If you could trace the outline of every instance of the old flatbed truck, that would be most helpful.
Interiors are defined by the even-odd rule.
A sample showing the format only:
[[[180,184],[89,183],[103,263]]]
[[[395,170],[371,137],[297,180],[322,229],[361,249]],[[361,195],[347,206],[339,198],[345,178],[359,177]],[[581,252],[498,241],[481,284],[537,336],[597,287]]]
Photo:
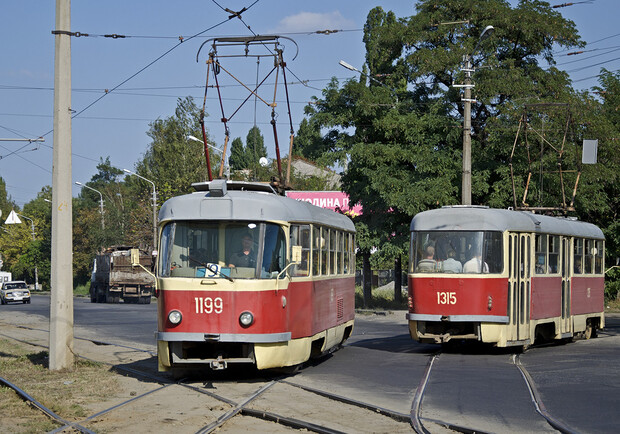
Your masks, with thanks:
[[[154,286],[154,277],[141,267],[137,266],[132,266],[131,247],[125,246],[114,246],[107,249],[95,257],[90,288],[91,303],[119,303],[121,299],[126,303],[150,304]],[[139,262],[145,269],[153,271],[154,267],[155,257],[145,252],[139,251]]]

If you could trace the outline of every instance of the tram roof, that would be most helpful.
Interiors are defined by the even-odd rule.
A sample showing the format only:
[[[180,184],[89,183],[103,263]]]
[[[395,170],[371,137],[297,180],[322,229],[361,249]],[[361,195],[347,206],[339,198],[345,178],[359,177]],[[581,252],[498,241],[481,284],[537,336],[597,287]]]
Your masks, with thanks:
[[[321,208],[304,201],[300,201],[276,194],[269,184],[218,180],[192,184],[198,191],[169,199],[162,206],[159,213],[159,222],[174,220],[207,220],[284,221],[306,223],[316,223],[349,231],[355,233],[355,227],[352,221],[347,216]]]
[[[505,231],[550,233],[560,235],[583,237],[597,239],[605,239],[601,229],[593,224],[566,218],[540,215],[529,212],[503,209],[496,209],[479,206],[449,206],[419,213],[412,219],[410,229],[414,231]]]

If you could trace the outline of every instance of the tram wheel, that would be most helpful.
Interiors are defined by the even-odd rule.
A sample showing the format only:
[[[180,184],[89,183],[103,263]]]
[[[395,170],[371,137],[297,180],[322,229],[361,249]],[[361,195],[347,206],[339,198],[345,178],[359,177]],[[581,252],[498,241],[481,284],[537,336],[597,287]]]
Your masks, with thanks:
[[[591,321],[588,321],[586,325],[586,329],[583,333],[583,338],[587,340],[598,337],[597,336],[597,331],[595,327],[593,325]]]

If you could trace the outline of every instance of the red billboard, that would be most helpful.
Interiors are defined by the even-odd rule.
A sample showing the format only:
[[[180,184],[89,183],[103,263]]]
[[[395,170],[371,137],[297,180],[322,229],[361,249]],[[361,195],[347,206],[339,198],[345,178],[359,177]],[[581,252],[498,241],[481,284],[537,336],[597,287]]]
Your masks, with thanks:
[[[338,191],[287,191],[286,196],[298,200],[309,202],[316,206],[342,212],[352,217],[363,214],[361,205],[350,206],[349,198],[346,193]]]

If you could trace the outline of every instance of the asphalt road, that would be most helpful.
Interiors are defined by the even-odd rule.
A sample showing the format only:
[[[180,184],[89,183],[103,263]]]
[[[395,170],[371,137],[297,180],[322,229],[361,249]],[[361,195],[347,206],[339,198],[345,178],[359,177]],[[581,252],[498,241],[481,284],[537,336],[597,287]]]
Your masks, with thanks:
[[[537,411],[528,387],[515,363],[516,356],[534,380],[543,408],[555,418],[575,432],[602,433],[615,432],[620,424],[620,364],[620,314],[606,315],[606,328],[596,339],[534,347],[517,356],[512,350],[473,346],[459,347],[447,352],[434,345],[420,345],[409,338],[404,311],[389,315],[358,315],[353,335],[339,351],[299,371],[289,381],[319,389],[404,414],[410,413],[414,397],[433,355],[439,354],[433,365],[420,407],[422,421],[440,421],[464,428],[489,432],[546,432],[555,431]],[[75,336],[130,345],[134,343],[155,347],[156,301],[149,305],[125,304],[92,304],[88,298],[74,298]],[[34,295],[31,304],[13,304],[0,307],[0,320],[7,322],[15,314],[37,315],[49,318],[49,296]]]

